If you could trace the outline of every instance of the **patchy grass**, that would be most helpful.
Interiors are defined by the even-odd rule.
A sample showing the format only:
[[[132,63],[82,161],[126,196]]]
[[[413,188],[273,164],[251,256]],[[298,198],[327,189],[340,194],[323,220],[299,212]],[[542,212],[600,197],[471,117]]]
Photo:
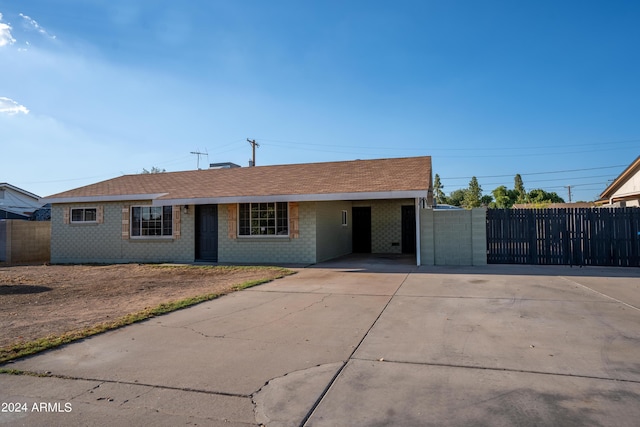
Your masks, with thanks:
[[[113,321],[101,322],[89,327],[59,334],[54,334],[33,340],[11,344],[0,348],[0,364],[16,359],[32,355],[108,331],[115,329],[198,304],[203,302],[212,300],[232,292],[238,291],[262,284],[295,273],[285,268],[267,267],[265,269],[278,272],[275,277],[246,281],[227,288],[220,292],[201,295],[161,303],[155,306],[121,316]],[[198,266],[199,269],[215,269],[219,271],[235,272],[246,270],[255,270],[257,267],[219,266]],[[188,269],[193,267],[161,265],[153,268],[174,269]],[[0,373],[20,375],[20,371],[8,369],[0,369]]]

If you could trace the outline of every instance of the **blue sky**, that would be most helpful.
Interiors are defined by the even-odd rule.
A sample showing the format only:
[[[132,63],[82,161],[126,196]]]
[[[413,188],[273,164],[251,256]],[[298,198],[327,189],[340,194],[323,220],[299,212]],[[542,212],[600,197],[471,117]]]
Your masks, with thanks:
[[[258,140],[257,165],[430,155],[447,193],[467,186],[471,176],[477,176],[485,194],[502,184],[512,189],[514,174],[521,173],[526,189],[542,188],[567,198],[567,186],[572,186],[572,200],[592,200],[640,154],[640,6],[636,0],[603,1],[428,1],[342,1],[322,0],[274,1],[42,0],[0,1],[0,180],[43,196],[156,166],[171,171],[196,169],[197,158],[191,151],[208,152],[199,163],[230,161],[246,166],[252,152],[246,138]]]

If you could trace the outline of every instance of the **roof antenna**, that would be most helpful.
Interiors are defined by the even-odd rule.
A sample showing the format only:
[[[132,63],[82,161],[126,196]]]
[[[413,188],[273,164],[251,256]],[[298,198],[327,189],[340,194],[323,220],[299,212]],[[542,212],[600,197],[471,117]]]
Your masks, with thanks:
[[[208,153],[206,149],[205,148],[205,152],[195,151],[190,152],[190,154],[198,155],[197,156],[197,169],[200,170],[199,164],[200,158],[200,156],[207,156],[208,159]],[[197,148],[196,150],[198,150]]]
[[[252,146],[252,154],[253,152],[252,160],[250,160],[249,165],[251,167],[255,166],[255,158],[256,160],[255,151],[256,147],[260,147],[260,145],[254,140],[250,140],[248,137],[247,140]]]

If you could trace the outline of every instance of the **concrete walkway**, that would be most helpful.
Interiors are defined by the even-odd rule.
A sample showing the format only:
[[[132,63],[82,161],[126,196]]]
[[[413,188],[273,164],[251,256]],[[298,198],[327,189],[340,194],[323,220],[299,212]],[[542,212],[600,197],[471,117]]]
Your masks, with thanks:
[[[105,425],[310,426],[434,425],[525,426],[556,425],[635,426],[640,416],[640,269],[498,266],[463,268],[415,268],[408,260],[349,258],[300,270],[298,274],[187,309],[95,337],[2,367],[47,374],[47,377],[0,375],[0,402],[26,402],[27,412],[0,412],[0,425],[101,426]],[[44,402],[49,412],[35,411]]]

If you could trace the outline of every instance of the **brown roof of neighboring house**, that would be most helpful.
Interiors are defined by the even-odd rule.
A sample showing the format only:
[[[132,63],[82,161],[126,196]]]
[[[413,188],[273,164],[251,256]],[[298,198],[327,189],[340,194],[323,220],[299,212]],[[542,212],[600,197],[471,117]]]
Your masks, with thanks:
[[[170,201],[177,204],[200,203],[229,203],[260,199],[265,201],[280,200],[335,200],[376,198],[426,197],[431,187],[431,156],[420,157],[279,165],[147,174],[127,175],[53,195],[46,198],[51,203],[83,202],[117,200],[153,200],[158,204],[166,204]]]
[[[628,198],[634,199],[638,197],[638,195],[631,195],[627,197],[623,197],[617,198],[619,200],[611,200],[617,190],[634,175],[640,171],[640,155],[606,188],[600,195],[600,200],[597,201],[599,204],[604,203],[611,201],[615,201],[624,200]]]

